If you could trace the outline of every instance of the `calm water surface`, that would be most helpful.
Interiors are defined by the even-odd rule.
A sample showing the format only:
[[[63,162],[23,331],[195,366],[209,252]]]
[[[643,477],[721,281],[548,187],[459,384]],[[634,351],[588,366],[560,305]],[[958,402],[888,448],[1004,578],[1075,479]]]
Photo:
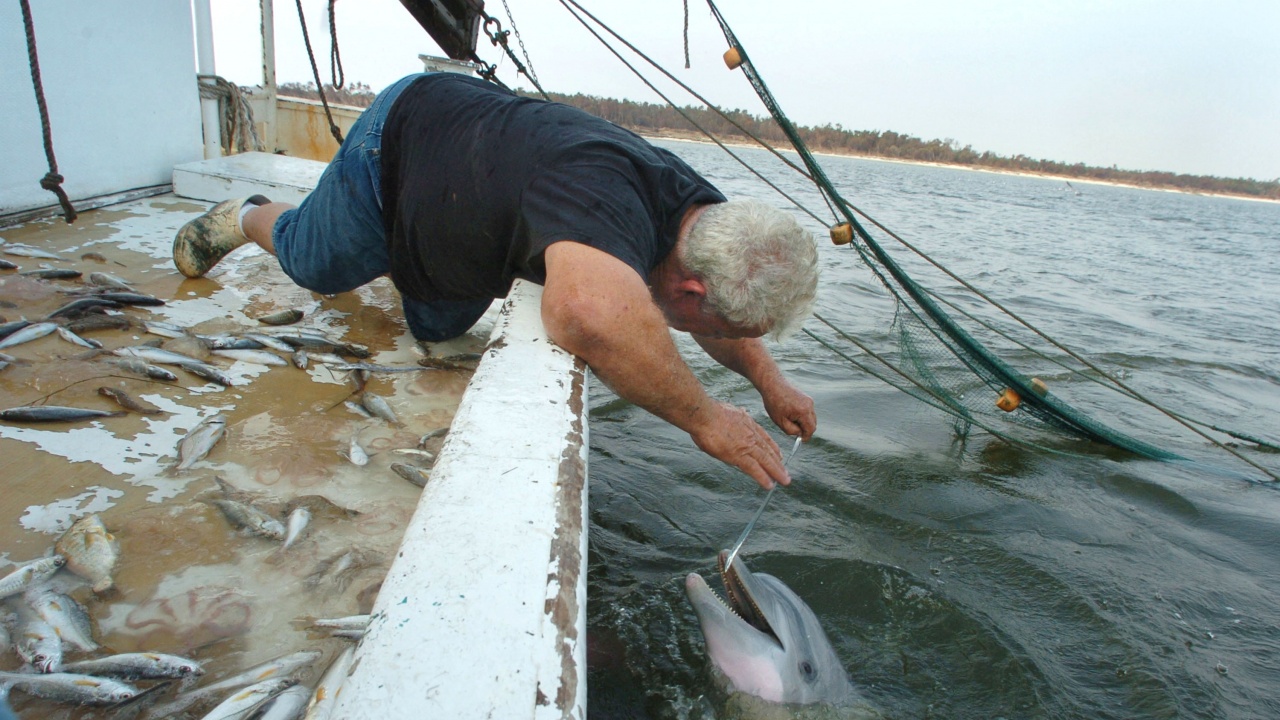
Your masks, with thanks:
[[[1213,466],[1209,469],[1142,460],[1079,441],[1058,441],[1071,455],[1013,447],[977,429],[960,440],[951,418],[870,377],[804,335],[773,347],[782,368],[818,403],[819,431],[791,463],[794,486],[778,493],[742,552],[752,568],[778,576],[814,607],[855,683],[892,718],[1280,718],[1280,488],[1183,428],[993,337],[982,337],[1023,372],[1046,378],[1056,393],[1120,431]],[[1274,441],[1280,436],[1280,205],[1049,180],[827,157],[823,165],[847,199],[1060,341],[1171,410]],[[713,573],[715,551],[732,543],[764,495],[750,479],[699,453],[686,436],[596,385],[592,385],[590,605],[591,717],[723,717],[724,698],[716,691],[695,618],[684,597],[682,579],[688,572]],[[895,352],[894,304],[853,252],[829,245],[821,223],[804,218],[821,239],[823,278],[818,311],[878,351]],[[784,202],[714,146],[668,144],[731,196],[755,196],[781,206]],[[754,389],[682,339],[681,349],[713,396],[744,406],[771,429]],[[888,248],[918,280],[964,308],[976,308],[969,294],[893,245]],[[816,210],[823,205],[800,181],[786,176],[782,186]],[[1244,443],[1239,452],[1278,472],[1280,457]],[[754,165],[772,166],[764,152],[743,152]]]

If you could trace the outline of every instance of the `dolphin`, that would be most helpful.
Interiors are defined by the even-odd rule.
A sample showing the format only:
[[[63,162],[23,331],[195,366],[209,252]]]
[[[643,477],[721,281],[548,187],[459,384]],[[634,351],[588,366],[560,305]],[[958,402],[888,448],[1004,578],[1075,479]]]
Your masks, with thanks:
[[[800,705],[825,704],[836,706],[866,705],[854,687],[816,617],[806,603],[781,581],[771,575],[751,573],[739,555],[726,569],[727,550],[718,555],[718,568],[727,592],[727,600],[721,599],[698,573],[690,573],[685,580],[686,593],[699,621],[711,661],[727,683],[727,692],[748,694],[773,703]]]

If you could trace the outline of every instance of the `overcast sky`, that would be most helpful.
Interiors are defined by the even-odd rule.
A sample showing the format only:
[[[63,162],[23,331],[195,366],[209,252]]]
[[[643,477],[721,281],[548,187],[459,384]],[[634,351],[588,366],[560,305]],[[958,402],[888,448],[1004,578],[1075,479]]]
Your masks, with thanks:
[[[1034,0],[719,0],[718,5],[784,109],[795,122],[805,125],[839,124],[848,129],[891,130],[924,138],[952,139],[977,150],[1101,166],[1271,180],[1280,178],[1280,6],[1273,0],[1071,0],[1065,3]],[[726,70],[721,58],[726,43],[703,0],[689,0],[691,69],[683,69],[683,0],[577,0],[582,5],[685,82],[721,106],[766,114],[743,75]],[[559,0],[506,0],[541,83],[549,91],[660,101],[571,16]],[[343,0],[336,3],[338,37],[346,78],[378,89],[422,67],[417,54],[443,54],[397,0]],[[241,85],[260,83],[258,0],[213,0],[217,73]],[[278,82],[312,81],[294,2],[275,2]],[[330,82],[327,0],[302,0],[322,81]],[[505,60],[498,74],[508,85],[531,87]],[[498,63],[501,53],[482,37],[478,52],[486,61]],[[502,0],[487,0],[487,11],[509,27]],[[684,94],[672,96],[680,105],[696,102]]]

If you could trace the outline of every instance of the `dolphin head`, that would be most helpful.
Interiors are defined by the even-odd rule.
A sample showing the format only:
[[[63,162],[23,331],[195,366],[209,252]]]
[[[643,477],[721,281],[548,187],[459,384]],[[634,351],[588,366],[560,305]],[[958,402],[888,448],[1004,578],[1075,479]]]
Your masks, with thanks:
[[[729,568],[725,566],[727,552],[721,551],[718,561],[720,572],[728,597],[722,600],[697,573],[690,573],[685,580],[686,592],[698,618],[712,663],[727,681],[729,692],[743,692],[775,703],[844,705],[861,700],[812,610],[789,588],[777,578],[764,574],[753,574],[738,556]]]

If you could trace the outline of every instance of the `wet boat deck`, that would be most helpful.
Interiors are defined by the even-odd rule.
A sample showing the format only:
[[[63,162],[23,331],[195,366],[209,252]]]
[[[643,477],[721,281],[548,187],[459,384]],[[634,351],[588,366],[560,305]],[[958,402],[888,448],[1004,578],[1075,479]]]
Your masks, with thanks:
[[[313,647],[333,656],[347,643],[306,630],[299,618],[368,614],[422,491],[389,469],[392,462],[416,462],[395,450],[416,447],[423,435],[450,425],[473,371],[441,370],[372,375],[367,389],[388,399],[404,426],[358,415],[345,405],[357,390],[348,373],[313,363],[307,370],[212,358],[235,382],[226,388],[175,369],[179,381],[170,384],[132,376],[54,334],[3,351],[19,359],[0,373],[0,403],[4,408],[42,404],[117,410],[96,388],[114,387],[163,412],[67,423],[35,424],[0,421],[0,457],[4,457],[4,500],[0,504],[0,558],[18,564],[44,555],[77,517],[96,512],[121,545],[114,589],[97,596],[85,585],[70,591],[90,612],[98,641],[114,652],[149,651],[185,655],[203,662],[212,678],[295,650]],[[162,339],[165,348],[203,355],[199,342],[147,335],[141,321],[162,320],[205,334],[271,330],[255,318],[294,307],[306,314],[296,325],[369,348],[371,363],[413,367],[424,354],[404,327],[397,294],[386,280],[334,297],[319,296],[294,286],[269,256],[253,247],[238,250],[203,279],[186,279],[174,269],[168,255],[175,230],[209,206],[166,194],[83,213],[72,227],[55,218],[0,229],[6,247],[21,243],[61,254],[63,261],[1,255],[21,268],[0,271],[0,317],[36,321],[74,298],[63,291],[84,287],[82,280],[43,280],[20,274],[43,265],[114,274],[142,293],[166,300],[164,306],[123,308],[131,328],[85,332],[107,350]],[[335,507],[314,515],[304,539],[284,553],[274,541],[236,531],[209,500],[218,496],[215,475],[247,492],[274,513],[301,497],[318,495]],[[228,418],[226,434],[204,459],[182,473],[173,469],[179,440],[201,420],[219,412]],[[480,352],[487,342],[492,316],[465,337],[429,348],[434,356]],[[25,717],[79,717],[84,712],[14,694],[15,708]],[[356,433],[371,459],[359,467],[345,456]],[[356,548],[355,565],[335,577],[331,562]],[[21,661],[10,651],[0,659],[0,669],[14,669]],[[426,447],[438,452],[444,438],[435,438]],[[313,681],[325,667],[324,658],[313,669]]]

